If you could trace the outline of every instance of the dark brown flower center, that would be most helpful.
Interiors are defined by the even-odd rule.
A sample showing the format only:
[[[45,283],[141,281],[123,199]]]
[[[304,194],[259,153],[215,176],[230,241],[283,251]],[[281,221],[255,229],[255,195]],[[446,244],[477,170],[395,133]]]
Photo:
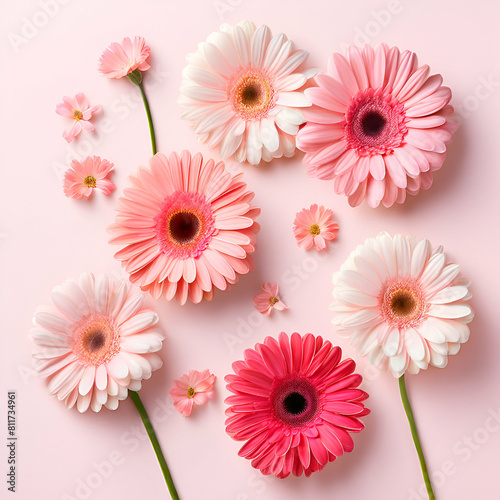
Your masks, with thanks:
[[[417,303],[414,296],[411,292],[404,290],[398,290],[393,294],[391,301],[391,308],[394,315],[401,317],[405,317],[413,314],[417,306]]]
[[[193,241],[197,236],[200,229],[200,220],[194,213],[183,211],[181,211],[173,214],[170,218],[168,225],[168,230],[171,237],[177,244],[184,245]]]
[[[361,119],[361,126],[364,134],[368,136],[375,137],[380,135],[384,129],[386,125],[387,121],[385,117],[381,114],[375,111],[368,111]]]
[[[98,329],[93,329],[86,332],[82,341],[83,347],[88,351],[92,353],[98,352],[106,343],[106,335],[102,330]]]

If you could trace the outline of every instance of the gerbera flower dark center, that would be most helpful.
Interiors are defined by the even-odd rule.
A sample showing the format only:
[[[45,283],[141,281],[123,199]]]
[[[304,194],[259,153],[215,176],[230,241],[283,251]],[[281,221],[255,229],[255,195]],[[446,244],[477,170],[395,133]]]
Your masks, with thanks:
[[[307,424],[315,418],[319,410],[319,397],[317,389],[308,380],[297,378],[280,381],[271,396],[272,405],[275,417],[282,422],[291,427],[301,427]]]
[[[314,236],[319,235],[321,231],[320,228],[318,224],[312,224],[310,228],[310,234]]]
[[[90,365],[98,366],[101,364],[109,362],[120,350],[120,336],[118,331],[108,317],[91,315],[78,325],[73,335],[73,351],[78,357],[81,363],[87,366]]]
[[[232,81],[228,88],[228,97],[236,113],[245,121],[252,120],[258,120],[266,116],[275,104],[275,91],[270,78],[260,70],[254,69],[249,69],[236,76]]]
[[[97,179],[93,176],[91,175],[89,175],[85,177],[83,181],[83,184],[87,187],[95,188],[96,186]]]
[[[294,415],[299,415],[307,409],[308,403],[306,399],[302,394],[294,392],[290,394],[284,399],[283,403],[285,410]]]
[[[360,119],[362,129],[365,135],[375,137],[381,134],[387,122],[384,116],[379,113],[375,111],[369,111]]]
[[[75,110],[73,115],[75,120],[78,121],[82,119],[83,117],[83,113],[81,111],[77,110]]]
[[[346,119],[345,131],[347,143],[350,148],[355,149],[360,156],[369,156],[390,154],[401,145],[407,132],[406,121],[406,116],[403,105],[388,92],[382,89],[377,90],[369,88],[359,92],[352,98],[345,115]]]
[[[168,231],[173,240],[180,245],[185,245],[193,241],[200,231],[200,220],[193,212],[181,211],[173,214],[170,218],[168,224]]]
[[[381,314],[388,323],[401,329],[418,326],[424,318],[429,307],[426,301],[420,285],[417,280],[408,278],[409,279],[397,279],[387,283],[381,293],[380,299]]]

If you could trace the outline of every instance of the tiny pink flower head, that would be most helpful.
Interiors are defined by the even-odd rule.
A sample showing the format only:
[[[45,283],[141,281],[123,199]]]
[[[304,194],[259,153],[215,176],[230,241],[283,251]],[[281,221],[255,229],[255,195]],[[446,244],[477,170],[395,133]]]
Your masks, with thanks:
[[[83,93],[78,93],[75,97],[71,98],[66,96],[63,97],[63,102],[56,105],[56,113],[74,120],[73,124],[69,130],[63,132],[63,138],[69,143],[77,137],[83,129],[87,131],[93,131],[94,127],[90,122],[93,114],[102,110],[102,106],[100,105],[91,106]]]
[[[332,210],[314,204],[308,209],[304,209],[297,213],[294,222],[293,231],[299,247],[304,249],[309,250],[315,246],[316,250],[320,251],[327,248],[326,240],[327,241],[336,239],[339,226],[334,222]]]
[[[114,165],[108,161],[97,156],[89,156],[81,162],[73,159],[70,168],[66,171],[64,181],[64,192],[67,197],[77,199],[85,197],[89,199],[94,189],[99,189],[107,196],[116,188],[115,184],[110,180],[106,178],[110,172],[114,170]]]
[[[279,291],[279,287],[277,283],[273,284],[268,283],[264,283],[261,288],[264,292],[259,294],[254,297],[254,305],[257,310],[262,314],[270,315],[273,308],[281,311],[289,308],[278,298]]]
[[[180,379],[174,381],[174,385],[169,393],[173,400],[175,409],[186,417],[190,415],[194,404],[203,405],[207,403],[214,395],[214,387],[216,376],[212,374],[207,369],[201,372],[194,370],[190,370],[188,374],[184,374]]]
[[[124,38],[121,43],[114,42],[106,48],[99,60],[99,71],[109,78],[119,79],[133,72],[134,70],[145,71],[149,69],[150,65],[146,62],[150,55],[150,47],[146,45],[145,38],[136,35],[132,41],[129,37]]]

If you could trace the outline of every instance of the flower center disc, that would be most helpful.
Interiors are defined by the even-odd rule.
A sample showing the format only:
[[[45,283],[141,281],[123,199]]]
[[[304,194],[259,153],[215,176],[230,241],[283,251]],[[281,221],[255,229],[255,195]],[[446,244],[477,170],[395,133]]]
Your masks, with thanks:
[[[90,187],[95,188],[96,186],[97,180],[94,176],[90,175],[89,175],[84,178],[83,183],[86,187]]]
[[[75,120],[78,121],[80,121],[83,117],[83,113],[81,111],[77,110],[75,110],[73,115]]]
[[[320,228],[318,224],[312,224],[310,228],[310,234],[314,236],[319,235],[321,231],[320,232]]]
[[[388,284],[382,293],[380,299],[382,316],[388,323],[401,329],[418,326],[424,318],[429,306],[426,302],[421,288],[419,284],[416,280],[409,279],[403,280],[399,279]]]
[[[291,427],[301,427],[307,424],[316,417],[319,409],[319,398],[317,390],[309,381],[302,379],[292,379],[283,381],[276,387],[271,396],[271,400],[274,413],[277,419]]]
[[[406,121],[406,116],[403,105],[388,92],[381,89],[367,89],[359,92],[353,97],[346,112],[346,121],[345,130],[347,142],[350,148],[356,149],[360,156],[371,156],[383,154],[390,154],[401,145],[407,132]]]
[[[168,227],[168,231],[172,239],[180,245],[185,245],[193,241],[200,231],[200,221],[194,213],[182,211],[173,214],[170,218]]]
[[[269,77],[259,70],[252,69],[246,70],[241,74],[236,76],[228,87],[228,98],[232,104],[234,110],[243,120],[247,121],[258,120],[266,116],[275,104],[275,90]]]
[[[104,316],[90,316],[76,327],[74,334],[73,351],[79,358],[82,363],[87,366],[91,365],[98,366],[111,360],[120,351],[120,339],[119,334],[109,319]]]

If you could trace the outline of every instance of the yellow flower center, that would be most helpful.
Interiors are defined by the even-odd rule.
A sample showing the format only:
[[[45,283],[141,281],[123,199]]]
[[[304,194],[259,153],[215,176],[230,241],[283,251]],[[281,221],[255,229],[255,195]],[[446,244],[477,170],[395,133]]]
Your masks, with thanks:
[[[75,110],[73,116],[76,121],[78,121],[82,119],[83,117],[83,113],[81,111],[77,110]]]
[[[269,302],[271,306],[273,306],[280,300],[277,297],[273,296],[272,295],[269,299]]]
[[[195,389],[193,387],[189,387],[187,393],[187,397],[190,399],[194,397],[196,392],[195,393]]]
[[[83,181],[83,184],[87,187],[95,188],[96,186],[97,179],[93,176],[91,175],[89,175],[85,177]]]
[[[318,224],[312,224],[309,231],[311,235],[315,236],[320,234],[321,232],[320,228]]]

